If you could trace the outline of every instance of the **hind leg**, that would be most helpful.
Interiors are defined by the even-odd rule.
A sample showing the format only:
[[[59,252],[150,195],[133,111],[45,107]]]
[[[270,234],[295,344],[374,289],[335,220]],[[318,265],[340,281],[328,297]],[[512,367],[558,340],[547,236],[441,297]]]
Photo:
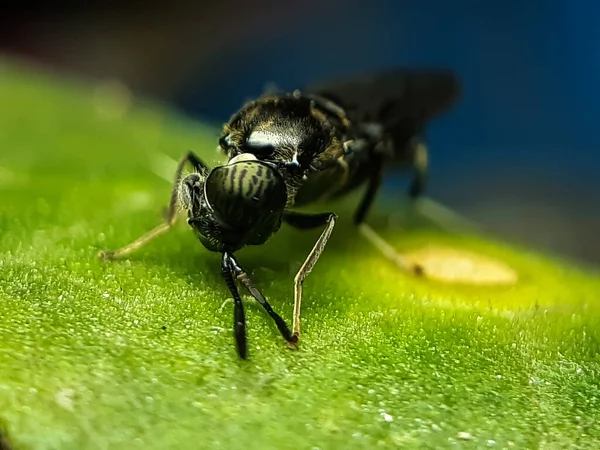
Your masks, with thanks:
[[[428,166],[428,149],[425,143],[418,139],[415,139],[413,143],[413,158],[412,162],[414,173],[409,189],[409,197],[414,200],[423,195],[424,192],[427,186]]]
[[[354,223],[358,228],[360,233],[381,253],[389,260],[402,270],[413,273],[422,274],[422,268],[410,264],[403,255],[399,253],[372,228],[365,221],[368,212],[373,203],[380,188],[383,174],[383,159],[381,162],[373,167],[372,171],[369,178],[367,189],[354,215]]]

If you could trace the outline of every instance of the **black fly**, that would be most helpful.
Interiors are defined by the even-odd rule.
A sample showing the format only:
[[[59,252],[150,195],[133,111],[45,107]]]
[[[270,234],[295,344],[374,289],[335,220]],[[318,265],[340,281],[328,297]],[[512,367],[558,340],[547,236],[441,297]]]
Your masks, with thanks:
[[[366,77],[338,80],[291,93],[270,93],[246,104],[226,123],[218,146],[229,158],[227,165],[210,168],[191,152],[181,159],[177,169],[166,222],[118,251],[100,252],[101,259],[113,259],[127,255],[175,224],[179,205],[187,211],[188,223],[208,250],[221,253],[221,273],[234,299],[234,330],[238,353],[241,358],[247,358],[247,347],[244,308],[235,282],[236,278],[273,318],[281,334],[294,349],[297,345],[300,332],[300,312],[303,282],[319,258],[333,230],[337,216],[332,212],[309,214],[297,212],[291,208],[343,195],[366,183],[366,191],[354,215],[354,221],[361,233],[389,258],[405,270],[419,272],[418,268],[408,266],[400,255],[365,223],[365,218],[379,188],[385,167],[395,164],[411,167],[414,172],[409,194],[414,199],[425,189],[428,156],[422,135],[428,121],[449,107],[459,95],[459,84],[452,72],[395,70]],[[272,308],[234,256],[236,251],[247,245],[262,245],[279,229],[283,221],[299,229],[325,227],[294,279],[293,331]],[[195,171],[182,179],[183,169],[188,162]]]

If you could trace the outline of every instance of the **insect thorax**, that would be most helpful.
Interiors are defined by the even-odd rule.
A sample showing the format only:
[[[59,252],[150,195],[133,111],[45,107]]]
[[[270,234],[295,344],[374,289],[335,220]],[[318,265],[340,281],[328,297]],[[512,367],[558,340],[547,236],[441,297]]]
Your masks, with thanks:
[[[335,164],[335,160],[344,154],[343,145],[344,128],[348,124],[343,117],[328,110],[313,98],[294,93],[263,97],[246,105],[234,115],[224,129],[220,144],[220,149],[232,158],[243,153],[251,153],[261,160],[275,164],[285,181],[288,195],[287,207],[292,206],[297,192],[303,184],[305,176],[309,173],[321,170]]]

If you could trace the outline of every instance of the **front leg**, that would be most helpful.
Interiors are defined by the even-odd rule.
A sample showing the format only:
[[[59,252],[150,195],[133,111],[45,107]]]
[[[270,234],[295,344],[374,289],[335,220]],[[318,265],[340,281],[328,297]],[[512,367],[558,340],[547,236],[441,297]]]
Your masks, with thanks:
[[[283,218],[285,222],[299,229],[309,229],[325,225],[325,228],[321,234],[296,275],[294,279],[294,301],[293,324],[293,334],[298,342],[300,332],[300,326],[302,291],[303,282],[310,272],[318,260],[324,249],[332,233],[337,217],[334,213],[310,214],[305,214],[294,212],[285,212]]]
[[[259,303],[274,321],[281,334],[288,343],[293,346],[297,342],[297,338],[290,331],[287,324],[285,322],[273,309],[269,303],[252,281],[246,272],[238,262],[233,254],[227,254],[228,256],[229,266],[238,280],[243,284],[248,291]]]
[[[100,251],[98,256],[102,259],[117,259],[130,254],[158,236],[162,234],[172,227],[176,221],[179,190],[179,186],[182,173],[186,163],[190,163],[194,168],[195,171],[201,173],[208,170],[208,166],[201,161],[194,153],[188,152],[179,162],[176,170],[174,182],[172,188],[168,211],[165,218],[165,222],[145,234],[129,244],[115,251]]]
[[[235,272],[231,262],[231,258],[228,252],[222,254],[221,270],[221,274],[229,290],[233,297],[234,303],[234,335],[236,343],[236,347],[238,354],[241,359],[247,359],[247,353],[246,321],[243,304],[237,288],[235,284],[233,276]]]

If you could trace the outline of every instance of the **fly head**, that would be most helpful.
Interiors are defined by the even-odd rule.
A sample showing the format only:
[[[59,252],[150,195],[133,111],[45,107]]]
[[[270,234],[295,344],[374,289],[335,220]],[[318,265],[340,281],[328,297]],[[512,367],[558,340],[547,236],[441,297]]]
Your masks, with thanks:
[[[216,167],[205,177],[195,174],[188,175],[181,183],[180,196],[181,203],[188,212],[188,221],[206,248],[213,251],[235,251],[246,245],[258,245],[263,243],[281,226],[281,218],[287,202],[287,194],[286,185],[282,177],[272,165],[257,160],[252,155],[244,154],[233,160],[227,165]]]

